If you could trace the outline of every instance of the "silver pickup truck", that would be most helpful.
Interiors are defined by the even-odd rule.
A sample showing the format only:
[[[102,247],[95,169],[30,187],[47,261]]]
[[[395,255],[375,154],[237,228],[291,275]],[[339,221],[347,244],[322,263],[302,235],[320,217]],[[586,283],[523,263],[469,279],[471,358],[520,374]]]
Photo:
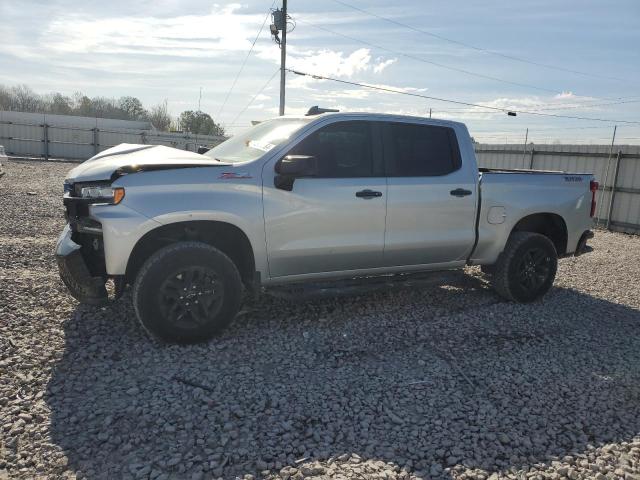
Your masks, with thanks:
[[[186,343],[206,340],[227,326],[238,312],[245,293],[281,284],[454,269],[480,264],[499,294],[511,301],[530,302],[547,293],[555,278],[558,257],[583,254],[591,232],[597,186],[591,174],[478,169],[472,142],[465,125],[456,122],[383,114],[325,113],[317,115],[275,118],[259,124],[202,155],[162,146],[125,144],[106,150],[70,171],[63,188],[68,223],[58,241],[56,254],[62,279],[77,300],[95,305],[116,298],[130,285],[137,318],[148,332],[161,339]]]

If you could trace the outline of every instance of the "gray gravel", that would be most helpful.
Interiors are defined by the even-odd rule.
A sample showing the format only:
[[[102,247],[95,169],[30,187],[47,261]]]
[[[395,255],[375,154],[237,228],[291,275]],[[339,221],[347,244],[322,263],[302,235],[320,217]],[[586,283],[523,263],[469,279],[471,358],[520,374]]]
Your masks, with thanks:
[[[51,253],[62,224],[60,195],[65,172],[73,165],[8,161],[0,185],[0,478],[242,478],[301,479],[551,478],[640,479],[640,237],[599,232],[593,242],[596,251],[582,258],[561,260],[556,286],[542,302],[530,305],[507,304],[491,291],[477,268],[455,276],[443,284],[344,297],[293,302],[266,296],[248,305],[229,331],[205,345],[182,347],[152,343],[135,322],[128,296],[106,309],[80,306],[64,292]]]

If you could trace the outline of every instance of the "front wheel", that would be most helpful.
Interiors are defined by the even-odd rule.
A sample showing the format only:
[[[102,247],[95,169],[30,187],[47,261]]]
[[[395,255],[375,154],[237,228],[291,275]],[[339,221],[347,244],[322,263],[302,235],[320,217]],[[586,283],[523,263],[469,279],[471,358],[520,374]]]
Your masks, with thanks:
[[[242,282],[236,266],[224,253],[209,245],[198,242],[179,242],[160,249],[145,262],[138,274],[133,289],[133,302],[137,317],[147,332],[165,341],[180,343],[193,343],[207,340],[224,329],[234,318],[240,306],[242,297]]]
[[[510,237],[504,250],[495,266],[493,278],[493,285],[496,291],[506,299],[522,303],[532,302],[543,296],[551,287],[554,281],[557,269],[557,253],[554,245],[549,238],[539,234],[530,232],[514,232]]]

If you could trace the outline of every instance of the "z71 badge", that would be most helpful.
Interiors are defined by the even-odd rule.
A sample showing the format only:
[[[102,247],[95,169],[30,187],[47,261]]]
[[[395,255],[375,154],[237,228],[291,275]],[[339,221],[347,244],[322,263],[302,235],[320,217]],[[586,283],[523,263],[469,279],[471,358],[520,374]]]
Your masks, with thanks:
[[[564,180],[568,182],[581,182],[583,181],[582,177],[578,176],[564,176]]]

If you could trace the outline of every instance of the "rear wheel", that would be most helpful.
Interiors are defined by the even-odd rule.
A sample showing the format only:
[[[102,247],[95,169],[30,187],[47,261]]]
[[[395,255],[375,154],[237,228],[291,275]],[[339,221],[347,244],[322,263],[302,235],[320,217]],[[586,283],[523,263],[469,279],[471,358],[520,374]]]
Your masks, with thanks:
[[[239,273],[235,265],[224,253],[209,245],[197,242],[180,242],[166,247],[153,254],[145,263],[138,274],[133,289],[133,301],[137,316],[143,327],[151,334],[165,341],[181,343],[193,343],[207,340],[224,329],[232,321],[240,306],[242,295],[242,284]]]
[[[551,287],[554,281],[557,269],[557,253],[555,247],[549,238],[536,233],[526,232],[515,232],[510,236],[504,251],[500,256],[495,266],[493,277],[493,284],[496,291],[506,299],[523,303],[531,302],[543,296]]]

